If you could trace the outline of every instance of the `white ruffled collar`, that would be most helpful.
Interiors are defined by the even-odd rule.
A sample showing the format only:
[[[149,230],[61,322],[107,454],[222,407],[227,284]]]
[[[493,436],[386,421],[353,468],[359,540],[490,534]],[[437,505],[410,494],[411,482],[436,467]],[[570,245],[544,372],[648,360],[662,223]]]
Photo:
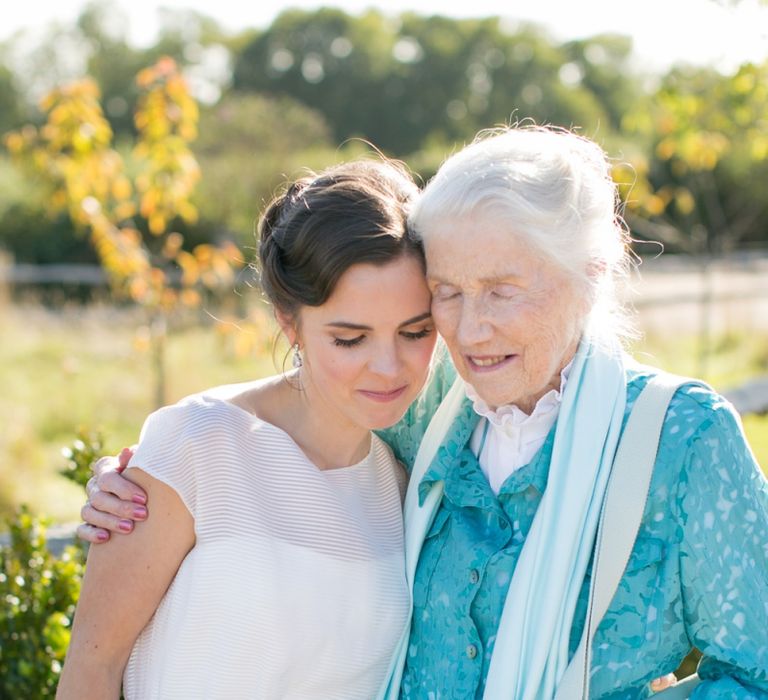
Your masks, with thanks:
[[[487,419],[492,427],[501,428],[504,433],[508,430],[517,431],[524,427],[531,427],[536,424],[544,422],[549,423],[554,415],[558,413],[568,376],[572,365],[572,360],[560,371],[560,387],[549,391],[538,400],[532,412],[527,414],[514,404],[507,404],[494,410],[483,400],[469,383],[465,382],[466,394],[473,404],[474,411],[482,417]]]

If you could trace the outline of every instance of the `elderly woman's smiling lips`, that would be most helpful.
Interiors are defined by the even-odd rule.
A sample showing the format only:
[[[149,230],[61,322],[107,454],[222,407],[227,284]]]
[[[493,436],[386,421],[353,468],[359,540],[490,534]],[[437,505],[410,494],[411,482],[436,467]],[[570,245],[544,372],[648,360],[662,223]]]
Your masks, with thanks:
[[[465,355],[467,367],[475,372],[491,372],[501,368],[505,367],[519,357],[515,354],[509,355]]]

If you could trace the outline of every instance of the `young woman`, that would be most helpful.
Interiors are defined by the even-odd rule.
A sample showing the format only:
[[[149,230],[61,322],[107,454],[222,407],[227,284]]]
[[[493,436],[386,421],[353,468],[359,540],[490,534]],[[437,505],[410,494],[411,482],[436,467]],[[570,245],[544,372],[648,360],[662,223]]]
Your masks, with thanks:
[[[261,283],[293,351],[294,371],[264,380],[210,390],[159,410],[148,418],[126,476],[147,492],[154,514],[132,534],[91,550],[58,696],[60,700],[124,698],[360,698],[374,697],[388,676],[392,652],[410,617],[410,595],[404,575],[402,505],[406,476],[387,446],[370,431],[397,423],[425,383],[435,342],[421,249],[405,235],[405,216],[416,186],[404,170],[386,161],[362,161],[339,166],[297,182],[269,206],[260,224]]]

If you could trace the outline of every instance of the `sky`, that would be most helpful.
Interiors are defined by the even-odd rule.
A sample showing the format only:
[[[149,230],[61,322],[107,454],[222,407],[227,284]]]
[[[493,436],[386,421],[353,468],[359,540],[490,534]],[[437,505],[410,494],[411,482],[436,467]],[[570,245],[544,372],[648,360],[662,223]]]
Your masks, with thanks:
[[[281,11],[289,7],[313,9],[321,5],[338,7],[354,15],[372,6],[392,15],[408,9],[423,14],[443,14],[455,17],[500,15],[514,20],[532,21],[544,26],[553,38],[561,40],[586,37],[607,31],[632,35],[639,66],[651,71],[664,71],[675,63],[710,64],[726,72],[731,71],[744,61],[762,61],[768,59],[768,4],[755,0],[618,0],[446,0],[332,0],[325,2],[314,0],[165,0],[156,3],[143,0],[116,0],[128,17],[130,40],[138,45],[150,45],[156,35],[159,8],[192,9],[216,19],[226,30],[237,31],[250,27],[264,28]],[[0,15],[0,42],[21,30],[37,30],[51,20],[73,21],[84,4],[83,0],[6,0]]]

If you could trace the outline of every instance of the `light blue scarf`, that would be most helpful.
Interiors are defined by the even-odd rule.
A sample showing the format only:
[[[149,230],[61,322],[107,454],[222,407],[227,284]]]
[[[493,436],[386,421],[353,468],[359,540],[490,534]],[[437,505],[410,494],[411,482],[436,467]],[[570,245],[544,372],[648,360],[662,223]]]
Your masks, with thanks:
[[[594,543],[603,496],[617,445],[626,403],[626,386],[622,351],[617,347],[607,348],[584,339],[578,348],[562,400],[546,489],[513,575],[498,629],[484,696],[485,700],[551,700],[568,663],[568,645],[575,607]],[[436,482],[421,505],[418,497],[419,483],[465,400],[462,382],[459,378],[434,415],[416,458],[405,502],[406,550],[406,574],[412,591],[417,561],[426,533],[439,507],[443,490],[443,482]],[[378,698],[397,699],[408,645],[409,628],[405,630],[393,657],[389,677]]]
[[[592,552],[604,494],[618,443],[626,402],[626,384],[622,354],[619,348],[607,349],[583,340],[578,350],[564,393],[557,423],[547,485],[514,572],[499,625],[484,694],[485,700],[551,700],[567,666],[570,633],[577,601]]]

